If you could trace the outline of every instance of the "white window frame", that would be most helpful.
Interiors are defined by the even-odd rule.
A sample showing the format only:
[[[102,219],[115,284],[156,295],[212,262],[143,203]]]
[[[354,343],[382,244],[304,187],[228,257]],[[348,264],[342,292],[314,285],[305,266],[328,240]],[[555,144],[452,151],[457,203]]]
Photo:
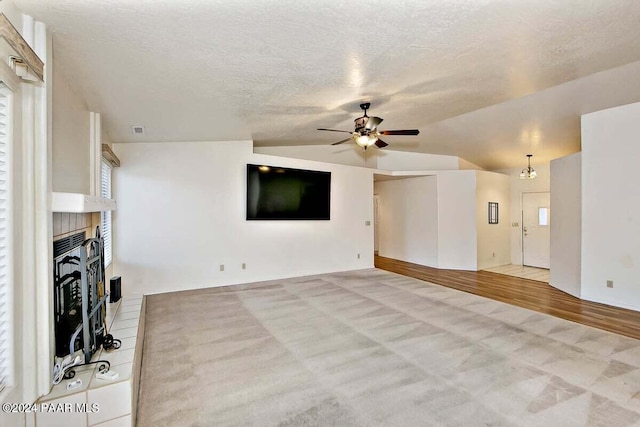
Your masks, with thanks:
[[[112,218],[111,211],[101,211],[101,235],[104,240],[104,259],[105,269],[111,265],[113,257],[112,232]],[[101,161],[100,197],[108,199],[111,199],[112,167],[110,163],[106,159],[102,158]]]
[[[0,167],[5,177],[4,189],[4,201],[5,217],[3,226],[0,232],[4,241],[4,251],[0,245],[0,396],[4,396],[15,384],[15,372],[14,355],[15,351],[14,328],[14,310],[13,267],[12,262],[14,258],[13,253],[13,148],[14,91],[5,84],[0,71],[0,96],[6,98],[4,116],[5,124],[4,135],[0,135],[4,140],[1,145],[4,145],[4,153],[0,153],[0,159],[3,163]]]

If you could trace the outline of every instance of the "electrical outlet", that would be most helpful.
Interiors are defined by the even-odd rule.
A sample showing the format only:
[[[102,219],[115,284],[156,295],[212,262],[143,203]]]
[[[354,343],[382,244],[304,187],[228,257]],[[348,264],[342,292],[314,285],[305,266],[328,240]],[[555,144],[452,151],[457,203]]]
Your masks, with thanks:
[[[606,282],[606,286],[609,288],[613,288],[613,281],[611,280],[607,280]]]
[[[360,253],[357,254],[357,259],[360,259]]]
[[[366,222],[365,220],[365,226],[369,226],[371,225],[371,221],[367,220]]]
[[[242,268],[243,270],[246,269],[246,263],[242,263]]]
[[[220,270],[221,272],[224,271],[224,264],[220,264]]]

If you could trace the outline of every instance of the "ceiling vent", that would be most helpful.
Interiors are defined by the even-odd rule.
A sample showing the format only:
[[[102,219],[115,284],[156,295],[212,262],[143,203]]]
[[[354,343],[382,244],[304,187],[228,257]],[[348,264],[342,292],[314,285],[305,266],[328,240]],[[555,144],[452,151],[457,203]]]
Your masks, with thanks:
[[[145,133],[145,129],[144,126],[139,125],[135,125],[133,126],[132,127],[132,132],[135,134],[140,135]]]

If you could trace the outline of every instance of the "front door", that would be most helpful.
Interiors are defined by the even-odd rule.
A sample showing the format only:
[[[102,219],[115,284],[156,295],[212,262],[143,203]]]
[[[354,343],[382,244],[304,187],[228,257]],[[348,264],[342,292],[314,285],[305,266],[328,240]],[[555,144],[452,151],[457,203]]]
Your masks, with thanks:
[[[539,193],[522,193],[522,221],[523,225],[522,232],[523,265],[548,269],[550,265],[550,192],[541,192]]]

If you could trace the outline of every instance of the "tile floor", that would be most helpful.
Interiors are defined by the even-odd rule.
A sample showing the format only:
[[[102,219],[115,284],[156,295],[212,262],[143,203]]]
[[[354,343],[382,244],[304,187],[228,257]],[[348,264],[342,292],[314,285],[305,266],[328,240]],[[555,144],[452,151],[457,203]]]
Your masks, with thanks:
[[[549,283],[550,277],[550,270],[548,269],[539,268],[524,266],[510,264],[502,266],[485,269],[485,271],[512,276]]]

